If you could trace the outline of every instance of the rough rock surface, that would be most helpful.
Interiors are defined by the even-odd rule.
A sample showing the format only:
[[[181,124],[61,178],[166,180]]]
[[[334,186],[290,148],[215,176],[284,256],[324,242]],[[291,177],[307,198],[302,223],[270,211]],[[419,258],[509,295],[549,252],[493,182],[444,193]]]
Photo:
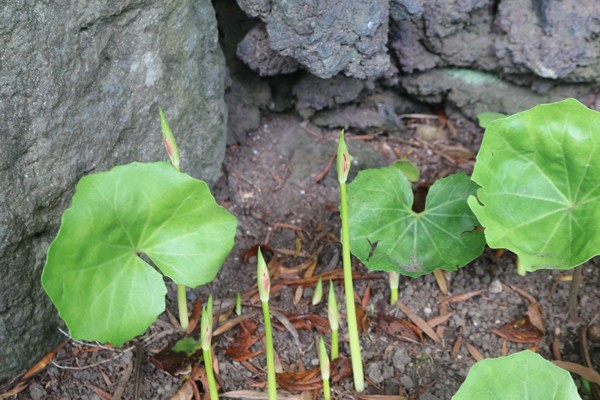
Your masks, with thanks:
[[[532,87],[523,87],[499,78],[495,74],[469,69],[449,68],[447,69],[436,69],[418,74],[414,74],[401,78],[402,85],[408,93],[423,100],[427,103],[444,103],[450,107],[450,111],[457,108],[464,115],[473,119],[481,112],[497,112],[511,114],[530,108],[538,104],[557,101],[570,97],[578,98],[585,103],[598,108],[597,97],[598,88],[587,84],[566,84],[560,85],[544,80],[533,81]]]
[[[94,0],[80,3],[15,0],[3,3],[0,14],[0,138],[0,269],[3,275],[0,284],[0,381],[30,365],[59,340],[57,315],[40,286],[40,276],[49,243],[56,233],[62,211],[67,207],[77,181],[83,175],[135,160],[148,161],[166,158],[161,144],[158,106],[163,107],[180,145],[183,169],[192,175],[212,183],[216,181],[224,153],[226,111],[223,97],[225,76],[223,55],[218,45],[214,12],[209,1],[150,2],[141,0]]]
[[[260,125],[261,111],[267,108],[272,101],[271,90],[267,80],[259,77],[243,63],[239,59],[237,55],[238,45],[249,31],[257,25],[257,20],[249,18],[235,3],[228,0],[214,0],[214,5],[220,32],[219,38],[229,72],[225,94],[225,100],[229,111],[227,124],[228,134],[228,143],[244,143],[248,132],[258,129]]]
[[[388,0],[363,1],[345,0],[314,0],[299,2],[284,0],[237,0],[240,7],[251,16],[260,17],[266,24],[270,47],[281,55],[291,57],[301,64],[313,74],[325,80],[343,71],[346,75],[362,79],[381,76],[391,67],[387,50],[389,6]]]
[[[398,57],[402,70],[408,73],[429,70],[436,67],[465,67],[508,74],[533,74],[543,78],[559,79],[575,82],[591,82],[600,79],[600,43],[597,39],[600,32],[600,3],[595,0],[566,0],[562,1],[540,0],[470,0],[460,1],[434,0],[392,0],[390,4],[392,24],[390,31],[390,45]]]
[[[247,33],[246,37],[239,43],[237,50],[237,55],[249,68],[258,73],[261,77],[292,73],[298,70],[300,66],[293,58],[280,55],[270,48],[266,28],[263,23],[259,23]]]

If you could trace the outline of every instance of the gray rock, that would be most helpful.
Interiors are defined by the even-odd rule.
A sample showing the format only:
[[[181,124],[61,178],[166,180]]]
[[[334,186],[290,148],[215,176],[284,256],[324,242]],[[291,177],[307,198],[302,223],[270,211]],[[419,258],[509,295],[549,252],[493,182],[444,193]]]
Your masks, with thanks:
[[[348,105],[344,105],[337,108],[323,110],[317,113],[311,120],[316,125],[329,128],[343,128],[347,129],[351,128],[358,131],[379,130],[383,130],[390,134],[399,134],[404,130],[404,126],[401,120],[403,114],[414,112],[418,109],[418,105],[402,97],[391,91],[380,91],[382,92],[363,97],[359,102]]]
[[[384,379],[382,372],[382,367],[379,363],[375,362],[371,362],[367,367],[367,375],[371,381],[372,381],[377,384],[381,383]]]
[[[411,357],[403,346],[399,346],[394,353],[392,357],[392,361],[395,368],[400,372],[404,372],[411,361]],[[412,387],[412,383],[411,381],[410,387]],[[406,385],[403,386],[407,387]]]
[[[57,330],[58,316],[40,286],[40,277],[46,251],[58,228],[61,214],[68,205],[77,180],[83,175],[135,160],[148,161],[167,159],[161,142],[158,106],[162,106],[179,143],[183,170],[210,183],[217,181],[224,152],[226,111],[223,97],[225,76],[223,55],[218,45],[214,12],[209,1],[148,2],[141,0],[93,0],[85,2],[33,2],[16,0],[3,3],[0,15],[0,130],[0,269],[3,275],[0,283],[0,381],[30,365],[49,350],[60,338]]]
[[[503,1],[483,0],[470,0],[454,2],[443,0],[420,1],[412,0],[392,0],[390,5],[392,24],[390,30],[390,46],[398,57],[401,69],[408,73],[429,70],[436,67],[463,67],[489,71],[501,71],[505,74],[533,74],[541,78],[560,79],[572,82],[594,82],[600,78],[600,42],[596,38],[600,31],[600,3],[595,0],[532,1],[528,0]]]
[[[261,77],[292,73],[299,69],[300,65],[293,58],[282,56],[277,53],[270,48],[265,25],[259,22],[253,29],[249,31],[244,39],[239,43],[237,53],[238,57],[252,70],[260,75]]]
[[[406,76],[401,78],[402,85],[407,92],[426,102],[435,103],[446,101],[449,105],[458,109],[467,117],[475,118],[478,113],[489,111],[511,114],[528,109],[538,104],[562,100],[569,97],[575,97],[584,102],[592,102],[598,90],[598,86],[586,84],[574,84],[552,85],[545,87],[543,92],[536,92],[530,88],[518,86],[493,74],[469,69],[448,68],[450,69],[436,69],[423,73]]]
[[[271,90],[267,81],[259,77],[237,58],[238,45],[244,38],[249,31],[257,25],[257,20],[248,18],[235,2],[227,0],[217,0],[213,2],[215,9],[220,30],[220,43],[224,53],[229,73],[228,85],[225,95],[225,99],[229,111],[227,125],[229,143],[244,143],[247,137],[247,132],[258,129],[260,125],[261,111],[269,106],[272,100]]]
[[[311,116],[317,111],[352,102],[357,99],[365,87],[365,81],[346,77],[341,74],[330,79],[321,79],[311,75],[307,74],[294,86],[293,92],[297,97],[296,108],[303,116],[307,117]]]
[[[285,0],[237,0],[240,7],[252,16],[258,16],[266,23],[270,47],[281,55],[291,57],[301,64],[313,74],[324,79],[332,77],[341,72],[360,79],[382,76],[390,67],[390,61],[386,46],[388,31],[389,4],[387,0],[364,1],[344,0],[312,0],[300,2]]]

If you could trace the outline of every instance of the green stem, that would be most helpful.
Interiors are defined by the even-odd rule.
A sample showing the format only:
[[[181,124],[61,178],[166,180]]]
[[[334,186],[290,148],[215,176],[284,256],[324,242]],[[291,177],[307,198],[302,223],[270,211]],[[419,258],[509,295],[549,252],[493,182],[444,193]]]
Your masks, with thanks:
[[[323,386],[324,400],[329,400],[330,398],[330,384],[329,380],[325,380],[324,378],[323,382]]]
[[[523,264],[522,263],[520,259],[520,258],[517,257],[517,274],[520,276],[524,276],[526,275],[526,271]]]
[[[264,320],[266,347],[267,376],[268,380],[268,400],[277,400],[276,376],[275,373],[274,350],[273,345],[272,328],[269,310],[268,301],[261,301],[262,305]]]
[[[177,287],[177,291],[178,307],[180,324],[184,332],[188,328],[189,324],[188,311],[187,307],[186,286],[179,284]]]
[[[398,299],[398,288],[392,288],[391,291],[390,303],[391,305],[395,305],[397,303]]]
[[[338,346],[339,348],[338,341],[338,330],[336,329],[337,330],[332,330],[331,335],[331,359],[332,361],[338,358]]]
[[[210,400],[219,400],[218,392],[214,375],[213,368],[212,358],[211,354],[211,350],[203,350],[203,355],[205,367],[208,383],[210,396]]]
[[[356,391],[361,393],[364,389],[364,378],[362,361],[355,307],[352,274],[350,250],[349,238],[348,215],[347,192],[346,183],[340,183],[340,207],[342,227],[342,232],[341,236],[342,242],[344,282],[344,287],[346,302],[347,319],[350,349],[354,382]]]

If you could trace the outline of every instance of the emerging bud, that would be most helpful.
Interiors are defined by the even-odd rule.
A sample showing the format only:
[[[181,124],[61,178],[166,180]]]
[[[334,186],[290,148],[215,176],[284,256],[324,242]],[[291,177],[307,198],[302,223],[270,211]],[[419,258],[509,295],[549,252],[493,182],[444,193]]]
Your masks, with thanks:
[[[313,296],[312,299],[312,305],[316,305],[320,303],[322,299],[323,296],[322,279],[320,276],[319,279],[314,290]]]
[[[331,329],[335,331],[339,330],[339,318],[338,305],[332,281],[330,279],[330,283],[328,299],[328,317]]]
[[[268,302],[270,293],[270,280],[268,268],[259,247],[257,254],[258,261],[257,270],[257,282],[260,298],[262,302]]]
[[[201,346],[203,350],[208,351],[210,348],[212,337],[212,315],[209,314],[207,307],[203,307],[202,313],[200,337],[201,337]]]
[[[341,130],[339,138],[336,165],[337,166],[338,178],[339,183],[346,183],[349,173],[350,167],[351,157],[348,151],[344,138],[344,130]]]
[[[161,122],[162,138],[169,157],[173,166],[175,166],[177,170],[180,170],[180,162],[177,144],[170,128],[165,118],[163,110],[159,107],[160,118]]]
[[[321,374],[323,380],[330,380],[330,362],[329,358],[323,337],[320,337],[319,344],[319,358],[320,362]]]

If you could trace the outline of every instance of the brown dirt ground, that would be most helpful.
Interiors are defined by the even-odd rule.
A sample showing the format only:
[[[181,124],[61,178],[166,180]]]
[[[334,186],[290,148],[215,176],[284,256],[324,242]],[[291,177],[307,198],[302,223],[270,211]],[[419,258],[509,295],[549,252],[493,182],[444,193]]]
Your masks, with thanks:
[[[356,295],[367,311],[361,317],[361,343],[367,387],[365,394],[395,396],[388,399],[450,399],[465,378],[477,351],[485,357],[494,357],[534,346],[504,340],[489,331],[525,315],[530,302],[510,286],[519,288],[540,302],[545,333],[535,348],[548,359],[554,342],[563,359],[580,363],[578,330],[597,320],[600,301],[598,294],[599,273],[593,261],[584,266],[579,302],[580,323],[569,322],[566,303],[569,285],[564,279],[570,272],[541,271],[517,277],[514,256],[487,250],[484,255],[457,272],[447,275],[449,295],[480,291],[480,295],[442,306],[440,289],[433,276],[401,280],[399,301],[425,320],[446,314],[451,316],[435,328],[441,339],[438,344],[425,334],[421,343],[408,342],[401,320],[409,319],[398,307],[389,305],[389,292],[386,275],[381,272],[369,272],[355,260],[354,269],[363,277],[355,281]],[[209,293],[214,293],[219,321],[214,327],[225,326],[237,315],[226,313],[237,291],[244,293],[244,315],[257,322],[258,333],[262,332],[260,311],[252,290],[255,280],[256,257],[245,259],[254,245],[268,246],[272,262],[290,268],[316,261],[314,276],[341,268],[339,242],[338,191],[334,168],[326,175],[327,166],[335,153],[337,132],[323,131],[304,123],[295,116],[264,117],[261,129],[250,134],[246,144],[228,147],[222,178],[214,190],[216,199],[240,219],[236,246],[215,282],[207,286],[189,291],[190,305],[197,300],[205,301]],[[68,340],[49,366],[29,381],[15,399],[114,399],[123,390],[122,399],[133,399],[137,366],[140,359],[139,378],[140,399],[193,399],[188,370],[183,368],[174,377],[148,360],[179,337],[175,318],[165,313],[141,339],[138,353],[133,342],[120,349],[104,349],[97,345]],[[382,132],[349,132],[349,150],[356,158],[353,170],[387,164],[397,158],[408,158],[422,170],[422,181],[426,183],[457,171],[470,172],[483,131],[466,120],[455,120],[442,124],[438,117],[417,115],[403,120],[407,128],[401,136],[389,136]],[[311,305],[314,282],[301,289],[289,281],[305,276],[306,271],[280,270],[272,280],[274,291],[271,297],[274,324],[282,326],[274,331],[279,368],[287,372],[309,370],[319,365],[315,342],[320,334],[313,323],[296,324],[294,329],[281,324],[291,319],[293,314],[327,316],[326,304]],[[241,330],[238,324],[213,339],[222,393],[241,390],[264,392],[264,355],[258,355],[245,362],[234,361],[226,352]],[[348,377],[332,384],[333,399],[359,399],[352,389],[352,378]],[[323,397],[318,389],[307,389],[288,398],[308,399]],[[422,126],[433,127],[440,136],[434,140],[417,137],[424,132]],[[345,323],[343,319],[340,354],[348,358]],[[176,312],[174,288],[171,284],[167,307],[172,313]],[[259,339],[250,349],[261,352],[263,345]],[[592,357],[598,362],[598,348],[591,346]],[[338,300],[342,294],[341,281],[336,281]],[[200,394],[205,392],[199,377],[196,386]],[[249,398],[246,393],[233,398]]]

